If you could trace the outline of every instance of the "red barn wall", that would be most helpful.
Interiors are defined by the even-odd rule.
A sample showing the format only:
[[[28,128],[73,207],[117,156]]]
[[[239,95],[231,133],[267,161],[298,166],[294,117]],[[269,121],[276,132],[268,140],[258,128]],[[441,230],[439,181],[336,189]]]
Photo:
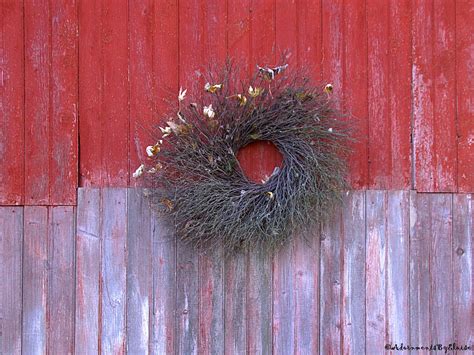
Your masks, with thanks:
[[[382,353],[386,342],[425,345],[435,342],[473,344],[473,305],[474,145],[474,2],[466,0],[100,0],[0,0],[0,281],[0,353],[125,353],[276,353]],[[167,99],[176,95],[179,88],[202,89],[202,75],[209,63],[222,63],[228,55],[236,59],[244,73],[251,75],[257,65],[275,65],[284,49],[291,68],[306,67],[316,81],[333,84],[335,101],[357,128],[358,138],[349,162],[352,191],[345,196],[343,206],[309,243],[298,238],[273,256],[250,253],[224,259],[222,247],[202,256],[175,239],[170,229],[153,217],[140,189],[142,183],[130,176],[145,157],[144,147],[153,142],[145,129],[166,119]],[[279,157],[262,146],[246,151],[242,159],[258,174]]]

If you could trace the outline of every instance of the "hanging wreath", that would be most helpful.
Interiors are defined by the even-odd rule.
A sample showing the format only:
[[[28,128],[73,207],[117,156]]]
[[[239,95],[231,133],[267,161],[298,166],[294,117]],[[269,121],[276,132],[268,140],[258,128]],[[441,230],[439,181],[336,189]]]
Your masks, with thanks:
[[[348,130],[333,106],[330,96],[333,87],[329,84],[324,87],[312,86],[309,80],[301,76],[289,74],[290,70],[286,65],[273,68],[258,67],[255,77],[239,85],[232,63],[227,63],[217,76],[211,71],[207,82],[196,97],[186,97],[187,91],[180,88],[177,106],[164,126],[153,132],[156,137],[156,144],[146,147],[148,161],[137,169],[134,178],[144,174],[156,188],[148,190],[148,195],[160,211],[171,217],[176,233],[182,240],[200,247],[221,241],[227,250],[254,248],[262,246],[273,249],[282,244],[295,232],[302,233],[325,217],[346,187],[345,170],[345,157],[347,152]],[[283,155],[283,165],[259,183],[250,181],[241,169],[237,156],[240,149],[255,141],[271,141]]]

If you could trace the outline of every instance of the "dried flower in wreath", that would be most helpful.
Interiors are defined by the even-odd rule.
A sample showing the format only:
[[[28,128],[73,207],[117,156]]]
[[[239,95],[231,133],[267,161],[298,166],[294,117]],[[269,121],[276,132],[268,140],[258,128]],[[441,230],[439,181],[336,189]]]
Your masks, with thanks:
[[[328,86],[316,86],[284,65],[271,68],[259,67],[254,77],[241,83],[232,63],[228,62],[220,72],[210,70],[204,90],[189,98],[185,97],[187,91],[180,87],[177,105],[172,110],[179,116],[154,133],[157,144],[147,147],[148,162],[137,170],[134,176],[144,175],[155,188],[148,191],[148,195],[159,210],[171,218],[177,234],[182,240],[200,247],[222,243],[228,251],[261,247],[274,249],[287,241],[292,234],[304,232],[326,217],[346,186],[346,158],[350,131],[331,102]],[[239,149],[257,140],[271,141],[283,155],[283,165],[259,183],[252,182],[244,174],[236,157]]]

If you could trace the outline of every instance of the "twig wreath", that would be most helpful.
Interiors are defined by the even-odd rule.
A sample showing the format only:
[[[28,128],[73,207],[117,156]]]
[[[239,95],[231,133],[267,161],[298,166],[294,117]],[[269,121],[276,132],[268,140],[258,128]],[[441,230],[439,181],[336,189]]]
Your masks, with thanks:
[[[147,190],[154,206],[171,218],[177,235],[184,241],[200,247],[222,243],[227,251],[264,247],[273,249],[285,243],[294,232],[305,232],[326,217],[346,186],[345,158],[348,150],[349,129],[335,109],[331,97],[332,85],[315,86],[305,77],[291,74],[291,70],[285,65],[274,68],[258,68],[255,76],[247,81],[239,82],[234,65],[229,60],[219,73],[210,72],[204,87],[196,97],[186,97],[187,91],[180,88],[177,107],[173,108],[173,118],[167,119],[167,126],[161,127],[152,133],[157,143],[146,148],[148,161],[137,169],[134,178],[144,174],[156,188]],[[283,165],[259,183],[252,182],[244,174],[237,158],[238,150],[255,141],[271,141],[283,155]]]

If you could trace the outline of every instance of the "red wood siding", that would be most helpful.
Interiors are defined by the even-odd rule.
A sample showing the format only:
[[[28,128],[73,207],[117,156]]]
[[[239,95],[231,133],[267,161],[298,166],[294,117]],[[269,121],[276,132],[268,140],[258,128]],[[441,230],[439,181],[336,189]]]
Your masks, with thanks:
[[[474,210],[472,195],[443,193],[428,194],[404,191],[354,191],[345,195],[343,205],[328,223],[308,241],[297,238],[273,257],[256,253],[224,257],[220,248],[198,255],[189,247],[177,242],[170,229],[152,213],[141,189],[85,189],[79,190],[77,207],[50,206],[0,207],[0,279],[7,283],[0,290],[0,351],[5,354],[34,353],[123,353],[144,354],[187,353],[321,353],[382,354],[386,343],[421,345],[436,343],[472,344],[474,337],[472,322],[473,306],[473,234]]]
[[[168,0],[59,2],[6,0],[1,2],[2,26],[0,62],[1,118],[0,204],[74,205],[76,186],[121,186],[141,185],[129,177],[144,156],[144,147],[152,141],[145,129],[166,119],[166,99],[175,96],[179,86],[188,87],[190,92],[201,88],[203,71],[208,63],[222,62],[227,55],[233,56],[249,76],[258,64],[275,64],[281,50],[288,50],[287,60],[291,66],[305,66],[314,79],[333,83],[338,105],[348,113],[347,119],[355,122],[358,140],[349,163],[351,185],[357,189],[411,189],[427,192],[474,192],[473,150],[473,61],[472,14],[474,7],[471,1],[399,1],[385,2],[366,0],[348,2],[319,0],[277,1],[184,1]]]

